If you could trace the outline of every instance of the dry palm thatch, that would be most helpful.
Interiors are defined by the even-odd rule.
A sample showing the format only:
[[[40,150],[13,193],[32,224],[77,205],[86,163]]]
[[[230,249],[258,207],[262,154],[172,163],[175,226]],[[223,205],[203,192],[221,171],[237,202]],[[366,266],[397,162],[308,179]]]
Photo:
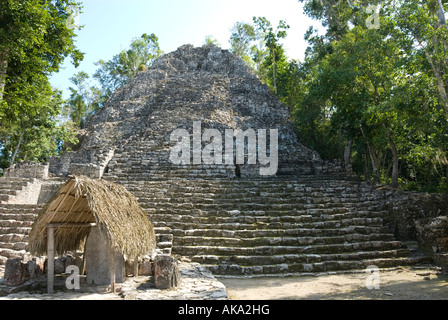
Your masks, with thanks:
[[[103,180],[95,180],[82,176],[72,176],[56,193],[39,214],[32,227],[29,238],[28,250],[35,255],[45,255],[47,248],[47,224],[84,224],[95,223],[102,234],[106,236],[113,249],[131,258],[152,253],[156,246],[155,235],[153,226],[139,205],[135,197],[122,186]],[[92,227],[60,227],[55,229],[55,248],[56,254],[62,255],[68,251],[83,250],[87,237]]]

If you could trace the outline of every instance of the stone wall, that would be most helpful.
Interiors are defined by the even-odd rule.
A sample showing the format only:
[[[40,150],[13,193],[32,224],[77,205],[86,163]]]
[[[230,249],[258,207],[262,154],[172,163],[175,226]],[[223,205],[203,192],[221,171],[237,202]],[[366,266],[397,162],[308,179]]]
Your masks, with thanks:
[[[384,209],[389,213],[389,217],[385,217],[385,221],[389,227],[391,232],[393,232],[400,241],[410,241],[418,239],[418,231],[415,224],[425,219],[432,219],[441,216],[448,216],[448,196],[444,194],[432,194],[402,191],[389,189],[388,187],[383,187],[383,190],[379,190],[377,196],[381,200]]]
[[[49,174],[49,163],[39,163],[26,161],[16,164],[9,168],[4,170],[4,177],[11,178],[24,178],[47,179]]]
[[[26,185],[17,195],[6,202],[6,203],[11,204],[38,204],[42,186],[42,180],[36,179],[34,179]]]
[[[391,233],[394,233],[397,240],[406,242],[409,241],[417,241],[419,250],[433,259],[439,265],[443,267],[448,267],[448,195],[444,194],[433,194],[399,191],[383,187],[382,190],[378,190],[376,196],[382,204],[382,209],[388,213],[384,220]]]

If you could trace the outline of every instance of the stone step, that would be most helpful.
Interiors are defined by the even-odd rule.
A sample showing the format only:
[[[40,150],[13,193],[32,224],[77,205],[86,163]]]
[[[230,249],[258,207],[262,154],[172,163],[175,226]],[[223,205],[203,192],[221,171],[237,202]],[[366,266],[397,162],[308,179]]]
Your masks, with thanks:
[[[237,210],[243,212],[247,211],[249,212],[264,211],[283,214],[286,213],[305,214],[308,209],[312,213],[316,213],[316,210],[324,211],[326,210],[330,211],[344,208],[349,211],[362,211],[360,210],[372,211],[379,208],[375,206],[368,206],[364,204],[342,204],[320,205],[306,205],[302,206],[295,203],[281,204],[273,204],[260,202],[256,203],[247,202],[238,204],[229,202],[225,203],[221,203],[210,200],[206,201],[199,200],[195,202],[191,199],[187,202],[163,201],[143,202],[139,201],[140,206],[145,210],[149,211],[155,209],[157,213],[172,212],[178,210],[200,210],[210,212],[231,212]]]
[[[278,237],[289,236],[302,237],[313,236],[315,237],[348,235],[353,233],[365,235],[379,233],[387,233],[387,227],[354,226],[334,229],[308,229],[302,228],[290,229],[286,228],[282,229],[247,230],[235,230],[233,231],[221,229],[195,229],[189,230],[173,229],[172,233],[175,237],[194,236],[198,236],[202,237],[206,236],[219,237],[245,238],[258,237]]]
[[[207,193],[211,190],[216,189],[226,190],[226,192],[232,192],[236,193],[240,191],[244,193],[252,193],[259,194],[265,190],[271,193],[288,191],[291,192],[303,192],[308,194],[312,192],[327,192],[336,193],[342,195],[353,192],[358,193],[360,192],[366,196],[368,191],[372,190],[373,186],[362,182],[349,182],[342,180],[315,180],[303,181],[291,179],[282,179],[279,177],[268,179],[258,179],[254,178],[246,179],[168,179],[161,181],[149,179],[145,181],[140,179],[136,180],[127,179],[125,175],[123,178],[116,181],[134,191],[138,191],[143,187],[149,191],[156,190],[161,187],[167,190],[176,190],[180,192],[187,190],[189,191],[194,190]]]
[[[348,234],[344,236],[304,237],[269,237],[247,238],[224,237],[190,236],[176,237],[174,242],[177,246],[186,245],[213,246],[229,246],[246,247],[269,246],[269,245],[284,246],[327,245],[331,245],[361,242],[384,241],[394,241],[394,234],[371,234],[367,235],[355,234]]]
[[[193,184],[191,181],[182,185],[174,183],[168,183],[160,182],[156,184],[138,184],[134,183],[128,184],[124,183],[123,185],[137,196],[145,195],[150,196],[161,192],[169,194],[175,192],[181,194],[186,194],[191,193],[194,195],[201,196],[205,194],[211,194],[215,197],[229,197],[237,199],[246,196],[279,196],[286,198],[297,198],[298,200],[302,197],[306,197],[321,198],[331,196],[338,196],[342,198],[355,198],[374,199],[373,195],[367,193],[372,190],[357,187],[344,187],[338,188],[321,186],[317,188],[311,187],[303,187],[299,185],[289,185],[285,183],[276,185],[271,183],[267,184],[237,184],[232,182],[228,184],[222,183],[216,184],[208,182],[205,184],[195,180]],[[216,193],[216,191],[222,191],[222,193]]]
[[[291,274],[306,275],[331,272],[334,273],[348,271],[352,272],[356,270],[363,272],[368,266],[375,266],[379,268],[392,268],[400,266],[416,265],[417,264],[430,262],[427,258],[404,258],[385,258],[362,260],[352,261],[354,260],[340,261],[327,261],[315,263],[296,263],[288,264],[288,263],[269,265],[255,266],[242,266],[235,264],[227,265],[223,264],[217,265],[203,265],[206,267],[215,275],[230,276],[261,276],[265,277],[271,275],[275,275],[277,276],[281,274],[286,275]]]
[[[3,220],[13,220],[25,222],[26,221],[30,222],[34,222],[36,220],[37,216],[37,214],[33,213],[22,213],[18,214],[14,213],[0,213],[0,222]]]
[[[210,220],[235,221],[239,220],[244,221],[248,219],[256,219],[260,221],[267,219],[273,221],[287,221],[309,219],[322,221],[367,218],[382,218],[388,214],[381,211],[367,211],[345,210],[334,209],[297,211],[291,210],[278,210],[274,209],[270,211],[265,208],[265,210],[249,210],[245,211],[237,210],[213,210],[207,211],[199,209],[187,209],[183,208],[169,209],[155,208],[152,210],[145,210],[153,220],[172,221],[203,221]]]
[[[32,182],[32,180],[11,181],[4,181],[1,177],[0,180],[0,192],[1,192],[5,190],[21,190],[22,188],[27,186],[28,184]]]
[[[397,241],[367,241],[365,242],[357,242],[340,244],[289,246],[280,246],[276,245],[249,247],[219,246],[181,245],[174,244],[173,249],[174,253],[182,254],[187,256],[206,255],[216,255],[220,256],[229,255],[267,255],[290,254],[318,254],[341,253],[364,251],[373,251],[401,249],[401,242]]]
[[[288,199],[293,198],[300,201],[302,197],[322,198],[333,196],[338,196],[342,198],[353,198],[374,199],[371,195],[365,193],[369,191],[361,191],[356,188],[352,188],[346,187],[341,190],[331,187],[309,188],[284,184],[280,185],[275,185],[269,184],[265,185],[249,185],[221,184],[217,185],[211,184],[203,184],[197,183],[189,185],[164,185],[160,183],[158,184],[146,184],[142,185],[138,184],[125,184],[125,186],[137,196],[150,196],[162,192],[168,195],[173,193],[184,194],[192,194],[192,196],[196,196],[211,195],[217,198],[226,198],[239,199],[248,196],[262,197],[265,196],[277,196]],[[217,195],[216,191],[223,191]]]
[[[303,216],[299,217],[285,217],[282,219],[274,219],[274,217],[266,217],[262,219],[256,219],[252,217],[245,219],[232,219],[222,220],[224,219],[214,220],[210,219],[204,220],[196,219],[192,221],[185,222],[179,221],[170,221],[168,222],[162,219],[151,219],[156,227],[169,227],[173,229],[187,230],[202,229],[214,229],[218,225],[220,225],[222,229],[231,231],[238,230],[254,230],[277,229],[283,228],[292,229],[298,229],[302,228],[307,229],[330,229],[352,227],[365,227],[363,226],[379,227],[383,227],[383,219],[379,218],[365,218],[347,219],[332,221],[323,221],[307,216]]]
[[[31,227],[33,223],[33,221],[12,220],[0,220],[0,231],[2,228],[19,227]]]
[[[225,256],[203,255],[198,255],[191,257],[192,261],[203,264],[214,265],[232,265],[234,264],[244,266],[257,266],[279,264],[287,263],[288,264],[296,264],[300,263],[305,264],[317,263],[327,261],[350,261],[385,258],[399,258],[408,256],[408,249],[399,249],[397,250],[373,251],[364,251],[352,253],[328,254],[291,254],[267,256]]]
[[[15,190],[13,189],[3,189],[5,190],[0,190],[0,192],[2,195],[11,196],[15,196],[22,190],[20,189]]]
[[[23,234],[19,234],[12,233],[8,234],[4,234],[0,235],[0,242],[3,243],[10,243],[23,242],[27,242],[29,237],[30,236]],[[1,249],[1,245],[0,247]]]
[[[8,211],[20,212],[18,211],[25,212],[34,212],[38,213],[44,206],[45,205],[37,204],[39,205],[33,204],[0,204],[0,210],[1,212],[10,210]]]
[[[0,234],[4,235],[11,234],[21,234],[28,235],[31,230],[31,227],[1,227],[0,230]]]
[[[25,250],[21,250],[7,249],[0,248],[0,264],[5,264],[7,259],[9,258],[18,257],[22,258],[25,256],[26,252]],[[1,262],[4,261],[4,263]]]
[[[0,242],[0,250],[3,249],[10,249],[18,251],[22,250],[26,250],[26,248],[28,244],[27,242]]]

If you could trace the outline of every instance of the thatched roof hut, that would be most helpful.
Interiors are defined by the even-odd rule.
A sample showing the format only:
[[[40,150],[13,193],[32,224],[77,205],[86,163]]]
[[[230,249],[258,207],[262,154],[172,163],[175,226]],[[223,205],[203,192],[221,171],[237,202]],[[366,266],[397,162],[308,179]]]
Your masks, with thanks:
[[[144,255],[150,255],[156,247],[155,235],[153,226],[139,205],[135,197],[122,186],[103,180],[95,180],[82,176],[71,176],[69,180],[61,187],[41,211],[33,225],[29,237],[28,251],[35,255],[46,255],[47,249],[48,225],[57,226],[54,230],[54,250],[56,254],[62,255],[69,251],[83,250],[86,239],[95,224],[107,239],[112,249],[128,257],[133,258]]]

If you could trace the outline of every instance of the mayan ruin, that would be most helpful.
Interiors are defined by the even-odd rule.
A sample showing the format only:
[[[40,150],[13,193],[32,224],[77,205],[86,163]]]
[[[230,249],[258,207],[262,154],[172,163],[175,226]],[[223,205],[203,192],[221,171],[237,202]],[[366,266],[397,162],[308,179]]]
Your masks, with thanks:
[[[280,312],[298,314],[301,300],[448,300],[448,2],[444,0],[354,0],[204,1],[200,0],[160,2],[140,0],[131,1],[0,0],[0,302],[34,300],[74,300],[145,301],[144,309],[153,310],[151,303],[169,300],[171,304],[160,304],[165,317],[230,317],[235,315],[278,316]]]
[[[150,70],[141,73],[128,85],[114,94],[105,108],[91,119],[76,151],[68,152],[44,164],[23,163],[8,170],[1,179],[1,222],[0,263],[4,266],[9,258],[25,258],[29,253],[29,240],[33,237],[33,252],[45,253],[46,237],[29,234],[38,214],[70,176],[81,176],[113,182],[124,187],[133,195],[154,226],[157,250],[165,254],[188,257],[218,276],[249,276],[296,275],[363,270],[370,266],[385,268],[431,263],[446,265],[446,220],[438,217],[447,215],[446,197],[436,195],[418,195],[394,190],[358,180],[346,172],[340,163],[323,161],[317,153],[301,145],[288,118],[288,111],[237,57],[213,45],[197,48],[187,45],[159,59]],[[168,157],[175,143],[169,137],[175,129],[185,129],[192,133],[194,121],[201,121],[202,128],[245,130],[250,129],[279,128],[279,161],[277,175],[260,177],[257,165],[201,164],[173,164]],[[77,205],[74,192],[72,200],[60,206],[55,199],[52,213],[77,215],[79,218],[52,218],[52,222],[63,224],[69,222],[97,223],[103,218],[81,218],[85,206]],[[106,203],[99,202],[104,196],[87,196],[91,208],[100,205],[96,210],[108,210]],[[55,250],[61,254],[76,248],[77,244]],[[60,236],[59,242],[77,238],[76,234]],[[425,228],[429,224],[437,224],[437,230]],[[60,190],[60,199],[69,191]],[[85,228],[80,239],[87,237]]]

